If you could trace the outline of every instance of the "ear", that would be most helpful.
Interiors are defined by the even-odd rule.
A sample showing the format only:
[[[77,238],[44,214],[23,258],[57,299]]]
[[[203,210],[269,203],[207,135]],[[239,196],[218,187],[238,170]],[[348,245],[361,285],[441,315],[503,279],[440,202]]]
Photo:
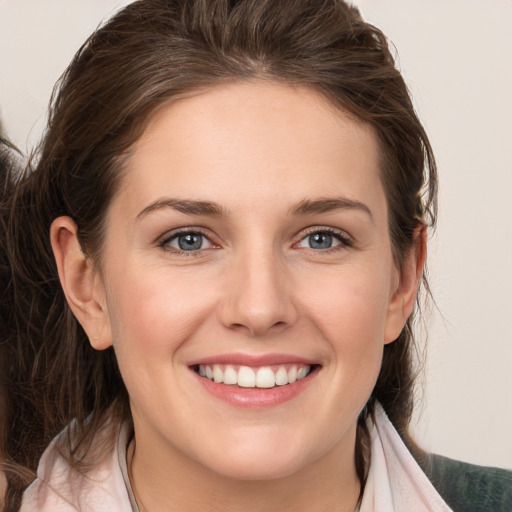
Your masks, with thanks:
[[[108,313],[106,305],[104,286],[99,273],[95,268],[91,260],[84,255],[77,237],[77,226],[71,217],[59,217],[52,222],[50,233],[51,243],[57,265],[60,282],[70,308],[88,336],[91,344],[96,350],[103,350],[112,345],[112,339]]]
[[[418,289],[421,280],[427,252],[426,246],[427,238],[427,230],[425,225],[421,224],[414,232],[414,241],[413,245],[405,257],[401,269],[398,269],[398,282],[394,287],[388,308],[384,339],[385,344],[390,343],[397,339],[413,310]]]

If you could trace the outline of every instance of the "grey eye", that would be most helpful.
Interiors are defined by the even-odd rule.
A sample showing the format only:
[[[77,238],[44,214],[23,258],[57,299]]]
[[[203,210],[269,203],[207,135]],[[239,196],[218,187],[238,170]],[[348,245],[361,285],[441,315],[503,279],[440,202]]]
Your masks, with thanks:
[[[185,233],[180,233],[173,236],[167,243],[167,245],[176,249],[183,251],[194,251],[203,249],[211,247],[211,243],[205,236],[200,233],[192,232]]]
[[[299,246],[318,250],[322,250],[329,249],[338,245],[342,242],[337,238],[328,232],[323,231],[319,231],[310,234],[305,237],[300,241]]]

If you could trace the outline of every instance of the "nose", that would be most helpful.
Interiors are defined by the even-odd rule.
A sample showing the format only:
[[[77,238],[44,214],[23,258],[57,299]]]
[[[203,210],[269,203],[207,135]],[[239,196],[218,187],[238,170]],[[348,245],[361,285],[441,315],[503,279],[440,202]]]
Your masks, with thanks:
[[[249,254],[245,253],[239,256],[226,272],[225,288],[220,308],[220,320],[225,327],[242,332],[253,337],[261,337],[280,332],[295,323],[298,317],[297,310],[292,299],[292,284],[284,265],[269,251],[265,255],[262,250]]]

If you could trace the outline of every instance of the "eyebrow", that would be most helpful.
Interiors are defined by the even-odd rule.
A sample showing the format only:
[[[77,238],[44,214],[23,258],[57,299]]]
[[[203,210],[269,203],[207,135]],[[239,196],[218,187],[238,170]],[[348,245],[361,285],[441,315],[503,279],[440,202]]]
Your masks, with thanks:
[[[292,215],[296,216],[319,213],[327,213],[338,210],[353,209],[361,211],[367,214],[373,222],[373,216],[369,207],[365,204],[359,201],[341,197],[336,197],[334,198],[322,198],[314,200],[304,199],[291,207],[290,212]]]
[[[227,216],[226,210],[221,206],[215,202],[190,200],[173,198],[166,198],[162,199],[158,199],[139,212],[136,218],[138,219],[143,217],[154,211],[166,208],[170,208],[185,214],[192,215],[201,215],[215,217],[223,217]]]
[[[228,211],[223,207],[217,203],[209,201],[203,201],[173,198],[163,198],[155,201],[146,207],[137,214],[137,219],[144,217],[154,211],[162,209],[170,208],[188,215],[199,215],[219,218],[228,217]],[[370,208],[360,201],[339,197],[336,198],[304,199],[291,206],[289,213],[293,216],[327,213],[338,210],[351,209],[359,210],[367,214],[373,222],[373,217]]]

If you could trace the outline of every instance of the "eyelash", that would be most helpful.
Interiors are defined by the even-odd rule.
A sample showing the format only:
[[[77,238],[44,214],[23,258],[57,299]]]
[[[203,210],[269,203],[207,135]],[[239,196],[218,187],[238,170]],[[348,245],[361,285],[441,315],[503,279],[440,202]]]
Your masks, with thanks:
[[[178,249],[169,245],[172,241],[177,239],[182,236],[189,235],[198,235],[204,237],[213,247],[217,246],[211,240],[209,236],[200,229],[195,228],[193,229],[186,229],[172,233],[171,235],[166,236],[160,241],[159,246],[164,250],[169,252],[187,257],[196,256],[206,249],[200,249],[187,251],[185,250]]]
[[[311,227],[301,234],[299,241],[293,244],[293,247],[297,247],[299,243],[308,237],[317,233],[322,234],[326,234],[331,236],[341,243],[337,245],[329,248],[323,249],[303,248],[310,251],[326,253],[342,250],[348,248],[353,247],[353,240],[348,236],[343,231],[328,227]],[[208,249],[184,250],[178,249],[169,245],[174,240],[182,236],[189,235],[198,235],[203,237],[215,247],[217,245],[212,242],[209,236],[200,229],[187,229],[175,232],[168,236],[166,236],[159,242],[159,246],[164,250],[187,257],[199,255],[203,251]]]
[[[327,253],[341,250],[353,247],[354,243],[352,239],[344,232],[335,228],[314,226],[315,227],[308,228],[301,236],[300,241],[293,245],[295,246],[307,237],[317,233],[326,234],[331,236],[341,243],[340,244],[330,248],[325,249],[321,249],[305,248],[311,251]]]

